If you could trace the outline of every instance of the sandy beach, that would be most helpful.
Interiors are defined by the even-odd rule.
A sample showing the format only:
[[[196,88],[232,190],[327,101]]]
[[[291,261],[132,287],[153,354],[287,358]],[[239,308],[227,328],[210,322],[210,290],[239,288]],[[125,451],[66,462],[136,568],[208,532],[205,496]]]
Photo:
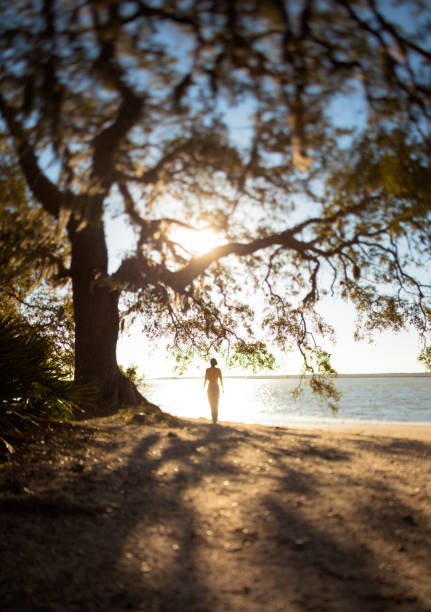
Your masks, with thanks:
[[[316,421],[314,422],[293,424],[289,428],[304,430],[310,429],[317,431],[359,435],[362,436],[382,436],[395,438],[399,438],[431,442],[431,424],[386,423],[350,421],[334,421],[329,423],[324,421]]]
[[[177,612],[267,611],[423,612],[431,610],[431,428],[414,425],[326,424],[304,429],[223,423],[213,427],[207,420],[172,419],[158,423],[126,413],[113,418],[95,420],[66,429],[60,428],[12,456],[0,471],[1,551],[0,595],[2,611],[108,611],[131,610]]]

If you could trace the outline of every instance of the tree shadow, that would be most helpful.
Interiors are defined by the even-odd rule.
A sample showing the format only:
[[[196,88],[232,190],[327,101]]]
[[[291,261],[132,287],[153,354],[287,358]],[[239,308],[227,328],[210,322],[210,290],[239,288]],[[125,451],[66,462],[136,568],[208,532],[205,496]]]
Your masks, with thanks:
[[[329,610],[336,609],[357,612],[367,611],[390,612],[397,610],[427,610],[426,602],[422,602],[394,568],[397,559],[387,559],[386,554],[395,550],[405,550],[398,541],[394,542],[393,520],[383,516],[373,522],[369,518],[375,516],[376,509],[361,503],[358,509],[359,521],[370,521],[368,531],[373,531],[377,546],[370,546],[370,537],[363,537],[362,528],[352,529],[352,522],[339,515],[334,515],[334,527],[328,527],[328,520],[322,520],[322,524],[308,520],[302,504],[299,508],[290,508],[279,503],[276,498],[270,496],[260,501],[262,509],[270,512],[272,524],[266,533],[266,543],[259,551],[258,565],[264,567],[269,579],[269,591],[276,594],[277,608],[281,610],[280,599],[288,605],[298,605],[307,610]],[[400,528],[402,517],[412,517],[413,509],[401,504]],[[424,558],[420,569],[424,576],[427,572],[427,563]],[[278,550],[277,559],[270,556],[271,547]],[[390,565],[387,569],[382,566],[386,558]],[[387,527],[382,530],[385,517]]]
[[[72,486],[74,498],[81,499],[88,495],[88,482],[95,487],[90,495],[103,510],[98,516],[80,516],[61,513],[57,516],[42,512],[28,521],[26,516],[20,516],[20,534],[17,530],[16,517],[4,515],[9,529],[9,552],[0,584],[4,598],[2,604],[4,610],[44,609],[91,610],[153,609],[158,610],[211,610],[205,583],[195,566],[195,544],[198,540],[194,512],[182,494],[192,482],[200,483],[206,475],[234,473],[236,467],[224,461],[224,455],[235,446],[238,437],[229,430],[216,430],[208,425],[204,435],[192,440],[183,440],[175,433],[161,431],[144,436],[125,463],[101,478],[99,466],[76,479]],[[142,555],[136,556],[128,544],[129,537],[137,528],[142,534],[142,542],[137,544],[138,534],[133,545],[145,549],[145,538],[157,540],[158,558],[147,558],[143,566]],[[209,449],[205,469],[195,473],[191,459],[202,445]],[[152,450],[161,439],[169,438],[160,456],[152,456]],[[154,477],[160,468],[166,470],[167,484]],[[175,469],[166,468],[173,459],[178,464]],[[152,572],[152,562],[164,570]],[[25,547],[26,541],[31,542],[31,547]]]
[[[100,464],[73,477],[64,487],[78,499],[93,500],[101,512],[91,515],[42,513],[29,519],[6,514],[6,541],[9,550],[4,559],[0,584],[3,610],[115,610],[202,611],[223,610],[225,593],[215,590],[211,571],[242,572],[243,579],[233,573],[224,579],[231,582],[229,596],[236,604],[232,609],[310,610],[377,611],[425,610],[419,598],[400,582],[398,574],[380,570],[381,557],[370,543],[375,539],[390,552],[404,545],[403,555],[410,554],[402,531],[395,542],[392,531],[395,522],[412,532],[427,520],[403,500],[399,500],[389,484],[382,495],[382,482],[364,473],[364,481],[370,486],[366,499],[355,499],[355,516],[327,516],[329,500],[337,494],[323,479],[331,465],[348,466],[358,445],[377,453],[386,441],[351,440],[349,450],[341,450],[317,437],[281,430],[274,441],[274,429],[256,429],[255,433],[234,425],[220,426],[187,423],[187,429],[142,429],[142,437],[130,453],[102,473]],[[233,525],[228,534],[230,548],[224,551],[210,534],[213,522],[217,526],[217,515],[205,517],[196,502],[213,486],[223,499],[223,482],[231,483],[240,502],[245,527]],[[310,517],[306,510],[317,503],[322,505],[322,521]],[[384,500],[391,500],[399,515],[388,515]],[[367,538],[363,538],[362,525],[367,524]],[[393,443],[391,453],[403,447]],[[378,502],[373,495],[379,490]],[[255,493],[253,481],[259,484]]]
[[[422,454],[427,457],[431,457],[431,444],[417,440],[398,438],[381,437],[377,438],[359,438],[353,439],[357,446],[365,450],[382,453],[408,458],[412,456],[416,457],[418,454]]]

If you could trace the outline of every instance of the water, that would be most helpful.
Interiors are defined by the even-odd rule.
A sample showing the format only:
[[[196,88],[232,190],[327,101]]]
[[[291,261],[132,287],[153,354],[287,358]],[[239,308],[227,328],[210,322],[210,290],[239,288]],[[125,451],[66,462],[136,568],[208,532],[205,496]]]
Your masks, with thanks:
[[[320,401],[306,387],[303,396],[298,399],[292,398],[292,392],[298,384],[298,379],[266,379],[226,378],[224,382],[225,393],[221,395],[218,420],[271,425],[290,425],[311,422],[344,422],[348,421],[422,423],[431,424],[431,377],[407,377],[383,377],[339,378],[336,382],[337,389],[343,394],[339,406],[338,414],[333,414],[327,403]],[[201,417],[210,418],[210,412],[206,395],[202,388],[203,381],[198,379],[147,380],[144,393],[148,399],[173,415],[197,418]]]

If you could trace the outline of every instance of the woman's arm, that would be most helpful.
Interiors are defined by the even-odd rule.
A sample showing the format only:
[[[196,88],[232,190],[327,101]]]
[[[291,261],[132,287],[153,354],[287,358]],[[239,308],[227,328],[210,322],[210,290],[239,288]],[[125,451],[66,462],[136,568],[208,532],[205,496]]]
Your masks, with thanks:
[[[219,376],[221,387],[224,393],[224,389],[223,382],[222,373],[220,369],[219,372]]]

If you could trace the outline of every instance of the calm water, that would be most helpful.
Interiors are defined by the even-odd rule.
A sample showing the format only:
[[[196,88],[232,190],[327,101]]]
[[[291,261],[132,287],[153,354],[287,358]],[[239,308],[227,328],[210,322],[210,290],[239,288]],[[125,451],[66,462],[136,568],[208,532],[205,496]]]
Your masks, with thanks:
[[[363,378],[341,378],[336,381],[336,386],[343,395],[339,405],[338,414],[334,415],[327,404],[321,402],[308,391],[306,384],[303,396],[295,401],[291,393],[298,383],[298,379],[225,379],[225,393],[220,396],[219,420],[277,425],[301,424],[310,421],[362,421],[431,423],[431,377],[403,377]],[[202,389],[202,380],[194,379],[147,381],[144,391],[146,397],[166,411],[177,416],[209,418],[210,414],[206,394]]]

